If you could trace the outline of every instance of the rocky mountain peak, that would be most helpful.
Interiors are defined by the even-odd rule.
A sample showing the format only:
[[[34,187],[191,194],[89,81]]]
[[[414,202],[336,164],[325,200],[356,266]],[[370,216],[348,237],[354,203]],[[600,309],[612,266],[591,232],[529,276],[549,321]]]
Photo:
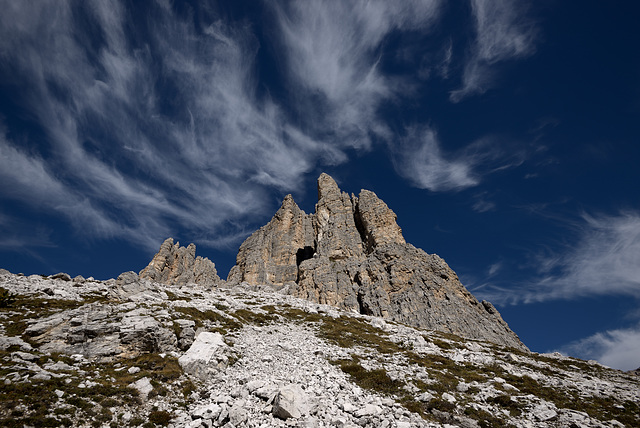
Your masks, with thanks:
[[[463,287],[454,271],[438,255],[430,255],[406,242],[396,219],[396,214],[372,191],[362,190],[358,197],[342,192],[333,178],[324,172],[318,179],[318,201],[313,214],[305,214],[288,194],[281,207],[268,224],[252,234],[241,246],[234,266],[227,279],[229,285],[245,283],[254,286],[268,285],[297,297],[357,313],[376,316],[418,327],[437,330],[473,339],[486,340],[520,349],[527,349],[503,320],[497,310],[490,303],[482,304]]]
[[[356,216],[356,222],[359,226],[364,243],[369,254],[377,245],[398,244],[402,245],[406,243],[401,230],[396,221],[397,217],[395,213],[373,192],[362,189],[357,199]]]
[[[328,199],[335,199],[340,198],[341,192],[337,184],[333,178],[329,175],[325,173],[322,173],[317,180],[318,198],[319,201],[325,198]]]
[[[173,238],[168,238],[162,243],[158,252],[147,266],[139,274],[141,279],[147,279],[156,282],[172,285],[184,285],[190,283],[213,286],[218,284],[221,280],[217,274],[214,263],[207,258],[196,257],[196,246],[192,243],[185,247],[181,247],[178,242],[174,244]]]
[[[334,180],[328,175],[323,173],[318,180],[318,193],[319,197],[314,218],[314,224],[316,248],[316,253],[334,260],[351,258],[362,259],[364,255],[362,241],[355,224],[354,209],[354,202],[347,193],[341,191]]]

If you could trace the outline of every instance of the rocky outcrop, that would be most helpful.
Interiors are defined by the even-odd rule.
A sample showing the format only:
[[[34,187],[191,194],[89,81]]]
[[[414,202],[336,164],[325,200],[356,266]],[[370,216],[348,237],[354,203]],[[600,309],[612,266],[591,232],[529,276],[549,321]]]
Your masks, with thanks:
[[[190,283],[195,283],[201,285],[214,286],[220,283],[220,279],[217,273],[214,263],[207,258],[195,257],[196,248],[193,242],[186,247],[180,247],[179,243],[174,243],[173,238],[168,238],[162,244],[159,251],[153,258],[149,265],[140,272],[140,279],[146,279],[156,282],[171,285],[184,285]]]
[[[134,303],[107,305],[100,303],[93,303],[80,306],[76,309],[60,312],[39,320],[28,327],[24,332],[31,342],[38,345],[40,352],[82,354],[89,358],[96,358],[102,361],[109,361],[115,358],[128,358],[151,352],[168,352],[176,349],[177,341],[173,332],[144,311],[136,308]]]
[[[299,263],[313,254],[314,240],[314,232],[311,218],[300,209],[294,201],[291,195],[287,195],[280,208],[269,223],[251,235],[241,246],[237,255],[236,264],[231,270],[228,277],[229,282],[237,284],[243,282],[247,282],[251,284],[274,284],[278,285],[293,284],[297,279]]]
[[[460,282],[454,271],[438,255],[430,255],[406,242],[396,221],[396,214],[373,192],[363,189],[358,196],[345,194],[328,174],[322,174],[318,180],[318,200],[314,214],[307,215],[297,207],[290,194],[286,197],[281,208],[269,223],[249,237],[242,245],[228,279],[231,284],[246,282],[252,285],[267,284],[277,288],[289,285],[288,292],[292,295],[354,312],[381,317],[419,327],[437,330],[473,339],[485,340],[521,349],[527,349],[502,319],[498,311],[488,302],[480,303]]]

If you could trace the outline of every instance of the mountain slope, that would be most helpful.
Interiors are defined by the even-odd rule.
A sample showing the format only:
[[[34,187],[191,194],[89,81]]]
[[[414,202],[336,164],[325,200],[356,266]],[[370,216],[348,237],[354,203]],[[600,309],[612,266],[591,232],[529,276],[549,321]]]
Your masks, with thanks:
[[[598,364],[555,355],[542,355],[413,327],[272,292],[254,292],[243,286],[213,290],[191,285],[171,286],[137,278],[130,272],[110,281],[49,279],[38,276],[23,277],[0,270],[0,285],[7,291],[0,300],[0,426],[224,426],[229,427],[287,426],[440,427],[444,426],[587,427],[639,426],[640,383],[637,375],[609,369]]]

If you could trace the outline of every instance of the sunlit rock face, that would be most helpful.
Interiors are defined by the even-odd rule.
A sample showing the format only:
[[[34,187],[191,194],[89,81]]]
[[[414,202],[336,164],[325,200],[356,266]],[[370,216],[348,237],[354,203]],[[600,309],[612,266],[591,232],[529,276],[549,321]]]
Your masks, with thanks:
[[[304,213],[294,201],[291,195],[287,195],[280,208],[269,223],[252,234],[240,247],[237,258],[237,263],[230,272],[227,280],[231,283],[240,283],[244,281],[253,284],[266,284],[283,285],[297,282],[299,261],[310,256],[314,243],[314,235],[312,217]]]
[[[396,214],[372,191],[362,190],[357,197],[341,191],[334,179],[325,173],[318,178],[318,201],[313,214],[305,214],[288,194],[279,210],[269,223],[254,233],[241,245],[236,264],[232,269],[227,280],[229,284],[270,285],[274,288],[283,288],[292,295],[354,312],[381,317],[419,327],[442,331],[468,338],[484,340],[521,349],[527,349],[492,306],[481,304],[460,282],[456,274],[439,256],[428,254],[406,242],[396,221]]]
[[[214,263],[207,258],[195,257],[196,247],[193,243],[185,247],[181,247],[178,242],[174,244],[173,238],[168,238],[162,244],[159,251],[153,258],[147,267],[140,272],[139,278],[170,285],[182,285],[193,283],[212,286],[217,285],[221,281],[217,273]]]

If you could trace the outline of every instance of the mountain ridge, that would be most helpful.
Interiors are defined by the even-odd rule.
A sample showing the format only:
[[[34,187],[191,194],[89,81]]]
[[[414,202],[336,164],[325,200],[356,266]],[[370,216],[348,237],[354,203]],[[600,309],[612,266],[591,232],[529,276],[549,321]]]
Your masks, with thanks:
[[[285,197],[281,206],[271,220],[245,240],[240,247],[235,266],[231,268],[226,282],[232,285],[245,282],[251,285],[271,285],[274,289],[313,301],[364,314],[373,315],[419,327],[430,328],[474,339],[481,339],[522,349],[526,347],[489,302],[480,303],[460,282],[457,276],[443,259],[434,254],[428,254],[406,242],[396,221],[396,215],[374,192],[363,189],[357,197],[342,192],[333,178],[323,172],[318,179],[318,201],[313,214],[307,214],[301,210],[289,194]]]

